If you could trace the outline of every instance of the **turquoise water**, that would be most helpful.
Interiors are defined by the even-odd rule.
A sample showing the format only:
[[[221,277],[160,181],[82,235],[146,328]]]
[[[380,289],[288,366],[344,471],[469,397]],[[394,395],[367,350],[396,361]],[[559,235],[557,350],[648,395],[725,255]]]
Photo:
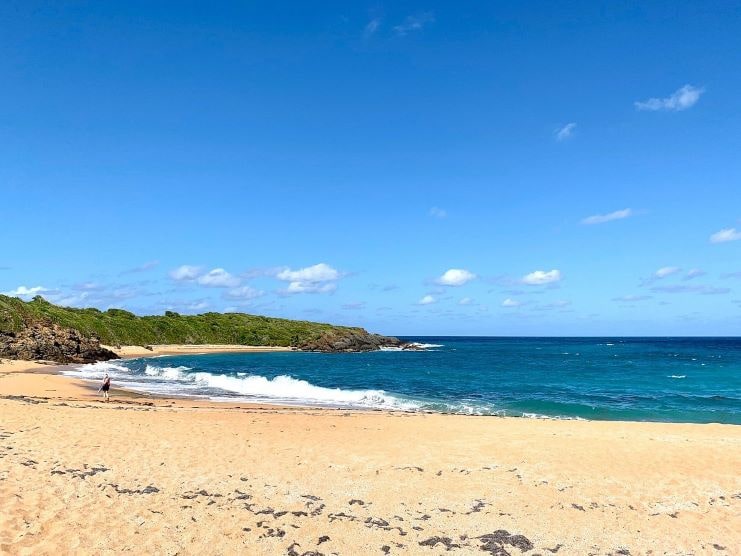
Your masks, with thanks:
[[[70,373],[96,379],[109,371],[116,386],[158,393],[285,404],[539,417],[741,424],[741,338],[499,338],[429,337],[408,339],[429,345],[425,351],[392,351],[340,354],[300,353],[227,354],[175,356],[119,361],[85,366]]]

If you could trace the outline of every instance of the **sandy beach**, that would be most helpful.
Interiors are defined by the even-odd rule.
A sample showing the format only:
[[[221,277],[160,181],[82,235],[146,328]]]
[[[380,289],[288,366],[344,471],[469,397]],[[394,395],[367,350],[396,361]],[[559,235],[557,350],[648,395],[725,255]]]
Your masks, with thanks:
[[[189,355],[209,353],[247,353],[270,352],[279,352],[292,351],[291,347],[251,346],[210,344],[190,345],[171,344],[149,345],[150,349],[140,346],[102,346],[113,351],[123,358],[148,357],[160,355]]]
[[[565,421],[268,407],[151,398],[113,390],[112,402],[104,404],[90,385],[58,375],[46,364],[7,361],[0,364],[0,548],[1,554],[134,553],[169,554],[543,554],[740,554],[741,539],[741,428],[729,425]]]

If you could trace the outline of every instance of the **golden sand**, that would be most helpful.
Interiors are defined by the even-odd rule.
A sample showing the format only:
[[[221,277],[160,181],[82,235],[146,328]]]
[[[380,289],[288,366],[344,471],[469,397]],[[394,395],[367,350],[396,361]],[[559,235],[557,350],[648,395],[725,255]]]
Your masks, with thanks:
[[[565,421],[260,407],[149,398],[115,391],[108,405],[85,383],[49,373],[48,366],[18,362],[0,364],[0,554],[102,554],[128,552],[139,554],[529,554],[741,554],[741,426]]]
[[[247,353],[292,351],[292,348],[286,347],[254,346],[231,345],[209,344],[191,345],[173,344],[149,345],[150,349],[140,346],[102,346],[113,351],[123,358],[142,357],[151,357],[157,355],[176,355],[214,353]]]

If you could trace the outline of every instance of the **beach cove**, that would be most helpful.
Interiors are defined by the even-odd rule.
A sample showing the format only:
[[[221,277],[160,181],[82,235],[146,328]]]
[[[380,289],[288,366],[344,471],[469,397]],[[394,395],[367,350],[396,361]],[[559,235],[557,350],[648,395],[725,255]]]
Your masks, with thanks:
[[[741,478],[741,429],[732,425],[570,421],[285,407],[160,398],[114,390],[112,402],[104,405],[89,384],[54,374],[57,369],[36,363],[4,362],[0,371],[0,551],[10,554],[103,553],[125,551],[167,554],[357,554],[360,546],[367,554],[733,554],[741,544]]]

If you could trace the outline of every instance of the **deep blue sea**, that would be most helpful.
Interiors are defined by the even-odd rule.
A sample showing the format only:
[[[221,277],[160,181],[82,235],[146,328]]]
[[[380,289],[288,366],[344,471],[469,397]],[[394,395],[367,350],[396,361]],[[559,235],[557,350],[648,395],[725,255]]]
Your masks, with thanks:
[[[111,374],[114,386],[149,392],[277,404],[426,411],[467,414],[536,417],[741,424],[741,338],[527,338],[425,337],[404,339],[427,345],[424,351],[385,351],[366,353],[328,354],[302,352],[165,356],[93,364],[68,372],[75,376],[100,379],[105,371]]]

